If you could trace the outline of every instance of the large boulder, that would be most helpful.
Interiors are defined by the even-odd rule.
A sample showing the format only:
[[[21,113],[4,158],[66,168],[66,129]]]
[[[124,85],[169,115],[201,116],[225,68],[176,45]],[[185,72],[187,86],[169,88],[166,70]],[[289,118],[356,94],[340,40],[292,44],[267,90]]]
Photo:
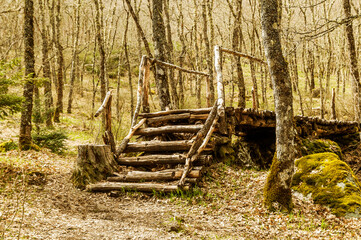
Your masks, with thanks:
[[[301,141],[300,148],[302,156],[304,156],[317,153],[330,152],[337,154],[340,158],[341,159],[343,158],[341,149],[337,143],[331,140],[327,139],[302,139]]]
[[[339,158],[339,156],[333,153],[317,153],[300,158],[295,161],[295,172],[293,180],[293,190],[313,199],[314,203],[328,206],[336,216],[355,217],[361,218],[361,186],[359,182],[348,165]]]

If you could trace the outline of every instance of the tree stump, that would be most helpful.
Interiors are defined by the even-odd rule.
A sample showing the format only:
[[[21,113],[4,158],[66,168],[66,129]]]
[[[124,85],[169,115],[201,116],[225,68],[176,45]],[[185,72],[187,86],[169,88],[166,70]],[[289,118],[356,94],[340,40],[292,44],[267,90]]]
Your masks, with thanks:
[[[113,173],[116,169],[117,164],[115,162],[113,154],[109,145],[78,145],[78,156],[74,168],[71,179],[75,187],[82,189],[84,189],[88,184],[97,182],[105,179]]]

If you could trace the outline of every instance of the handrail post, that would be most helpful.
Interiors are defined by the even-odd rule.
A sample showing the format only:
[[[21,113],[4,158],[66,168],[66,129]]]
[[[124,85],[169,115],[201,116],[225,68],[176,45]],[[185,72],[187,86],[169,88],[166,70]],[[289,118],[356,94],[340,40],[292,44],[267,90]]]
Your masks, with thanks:
[[[132,128],[136,123],[139,113],[143,98],[144,90],[144,84],[143,80],[145,71],[145,65],[147,60],[147,56],[145,55],[143,55],[139,66],[139,76],[138,81],[137,98],[137,102],[135,110],[133,116],[131,126]]]
[[[221,59],[221,52],[222,50],[220,46],[216,45],[214,48],[214,62],[216,74],[217,84],[217,94],[218,100],[217,98],[218,106],[218,113],[220,117],[219,122],[219,130],[221,134],[228,134],[227,130],[226,119],[225,108],[225,104],[224,87],[222,74]]]

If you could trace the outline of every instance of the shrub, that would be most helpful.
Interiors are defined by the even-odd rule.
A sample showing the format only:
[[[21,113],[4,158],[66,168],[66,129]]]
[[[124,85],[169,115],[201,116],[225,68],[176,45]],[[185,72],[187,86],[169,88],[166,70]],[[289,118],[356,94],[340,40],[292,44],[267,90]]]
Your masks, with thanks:
[[[57,153],[62,153],[63,151],[67,149],[66,146],[65,141],[67,137],[65,133],[60,131],[43,131],[32,135],[33,141],[37,146],[49,148],[52,152]]]
[[[0,144],[0,152],[6,152],[12,150],[14,150],[18,148],[17,144],[11,139],[11,140],[4,142]]]

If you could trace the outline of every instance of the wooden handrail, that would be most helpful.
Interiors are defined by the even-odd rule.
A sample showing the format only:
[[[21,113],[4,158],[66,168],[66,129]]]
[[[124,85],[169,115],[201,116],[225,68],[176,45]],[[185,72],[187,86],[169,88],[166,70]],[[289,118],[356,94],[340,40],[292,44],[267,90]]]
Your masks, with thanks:
[[[181,179],[180,179],[178,184],[179,188],[184,186],[186,177],[191,168],[193,162],[196,161],[199,156],[206,146],[214,130],[219,117],[218,106],[218,101],[215,101],[215,103],[210,113],[209,114],[205,123],[201,130],[198,132],[192,145],[187,155],[185,164],[185,168],[182,175]]]
[[[221,47],[220,48],[222,52],[224,52],[235,55],[245,58],[249,59],[249,60],[258,62],[262,64],[267,64],[266,61],[263,60],[250,55],[249,55],[236,51]]]

